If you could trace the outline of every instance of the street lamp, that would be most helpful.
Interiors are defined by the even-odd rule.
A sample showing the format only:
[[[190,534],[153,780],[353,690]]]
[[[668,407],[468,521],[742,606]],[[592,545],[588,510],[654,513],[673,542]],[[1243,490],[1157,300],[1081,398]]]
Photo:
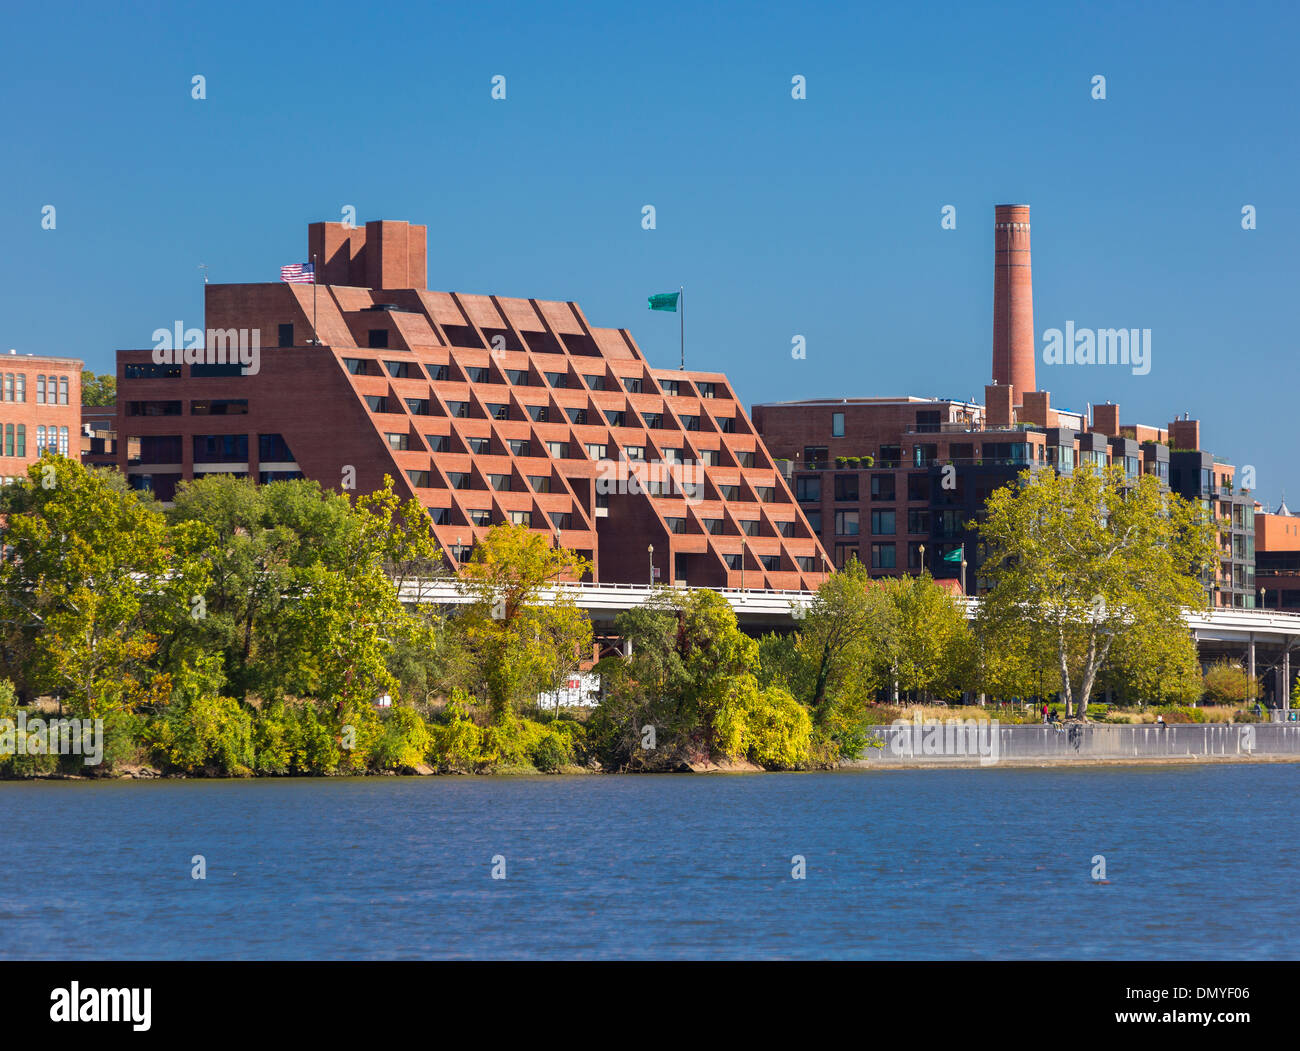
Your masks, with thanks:
[[[967,561],[964,554],[964,545],[962,551],[962,560],[960,564],[961,578],[961,590],[964,597],[967,593],[966,588],[966,575]]]
[[[920,563],[919,568],[922,574],[925,572],[925,552],[926,548],[923,543],[918,545],[919,551],[919,561]]]
[[[654,581],[654,565],[653,561],[654,547],[652,544],[648,545],[649,567],[649,584],[653,589]]]

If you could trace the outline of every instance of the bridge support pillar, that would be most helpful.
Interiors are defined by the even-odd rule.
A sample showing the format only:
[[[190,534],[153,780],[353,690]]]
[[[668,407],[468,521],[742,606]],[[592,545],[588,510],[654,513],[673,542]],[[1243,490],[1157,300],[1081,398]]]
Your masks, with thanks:
[[[1248,636],[1248,673],[1249,679],[1254,682],[1256,674],[1256,662],[1255,641],[1253,633]]]

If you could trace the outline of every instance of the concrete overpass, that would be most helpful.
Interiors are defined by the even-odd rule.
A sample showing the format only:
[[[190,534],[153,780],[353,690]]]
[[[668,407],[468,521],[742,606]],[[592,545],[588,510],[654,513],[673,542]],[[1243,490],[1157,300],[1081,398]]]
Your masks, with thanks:
[[[1250,674],[1260,676],[1267,698],[1282,701],[1289,692],[1292,650],[1300,650],[1300,615],[1274,610],[1218,609],[1209,611],[1189,611],[1186,618],[1204,660],[1223,658],[1240,661]],[[738,623],[750,633],[795,628],[817,593],[809,591],[778,591],[754,589],[713,589],[722,595],[736,612]],[[543,601],[565,594],[588,612],[597,634],[612,634],[614,617],[624,610],[644,605],[654,594],[674,589],[631,584],[559,583],[539,592]],[[401,589],[403,601],[455,606],[471,600],[460,591],[454,578],[407,582]],[[965,599],[968,615],[973,615],[979,600]]]

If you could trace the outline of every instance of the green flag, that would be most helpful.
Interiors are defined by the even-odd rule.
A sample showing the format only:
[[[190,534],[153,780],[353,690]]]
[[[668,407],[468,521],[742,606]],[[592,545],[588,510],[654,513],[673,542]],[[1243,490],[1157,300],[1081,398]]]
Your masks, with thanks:
[[[946,562],[959,563],[963,561],[964,555],[964,547],[960,547],[943,556],[943,560]]]
[[[676,312],[678,307],[679,292],[652,295],[648,299],[650,310],[660,310]]]

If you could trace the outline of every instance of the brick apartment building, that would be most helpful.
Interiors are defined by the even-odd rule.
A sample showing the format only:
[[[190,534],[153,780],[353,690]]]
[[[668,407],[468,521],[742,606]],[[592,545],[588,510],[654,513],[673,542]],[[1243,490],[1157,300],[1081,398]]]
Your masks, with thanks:
[[[76,458],[80,453],[81,372],[84,364],[80,359],[17,354],[12,351],[7,355],[0,355],[0,476],[6,484],[26,474],[27,467],[47,449]]]
[[[1284,499],[1274,512],[1266,512],[1257,504],[1255,513],[1256,541],[1256,582],[1260,608],[1300,614],[1300,515],[1291,512]]]
[[[784,588],[814,588],[823,576],[825,553],[724,374],[651,368],[628,330],[592,327],[576,303],[427,291],[425,227],[384,221],[357,228],[321,222],[309,226],[309,253],[317,262],[317,285],[281,283],[206,285],[206,331],[211,345],[173,359],[151,350],[118,351],[117,462],[133,485],[170,500],[179,481],[215,471],[267,481],[306,476],[334,489],[374,490],[386,474],[429,510],[440,543],[454,567],[469,556],[473,543],[497,522],[522,523],[591,558],[597,581]],[[224,345],[241,330],[247,345],[261,344],[257,373],[247,375]]]
[[[980,590],[978,536],[965,524],[980,517],[987,497],[1029,468],[1072,472],[1078,464],[1121,465],[1130,477],[1152,473],[1167,487],[1213,512],[1220,529],[1220,563],[1211,586],[1217,606],[1254,606],[1254,500],[1234,487],[1235,469],[1201,449],[1199,421],[1182,419],[1161,428],[1121,423],[1118,405],[1100,404],[1083,413],[1052,408],[1049,392],[1036,390],[1027,206],[999,206],[996,211],[993,382],[985,387],[985,404],[949,398],[898,397],[819,399],[756,405],[752,416],[762,438],[782,466],[811,525],[839,567],[854,555],[878,577],[919,571],[923,566],[939,579],[959,578],[963,567],[944,558],[955,550],[965,552],[967,591]]]

